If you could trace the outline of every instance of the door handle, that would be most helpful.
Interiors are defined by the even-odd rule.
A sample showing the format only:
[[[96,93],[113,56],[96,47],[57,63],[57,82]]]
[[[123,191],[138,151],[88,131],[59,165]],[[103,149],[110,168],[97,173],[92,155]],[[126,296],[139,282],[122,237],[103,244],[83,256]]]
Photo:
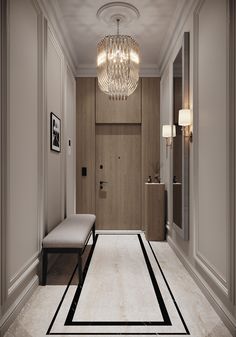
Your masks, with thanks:
[[[103,184],[108,184],[108,182],[104,181],[100,181],[100,189],[103,189]]]

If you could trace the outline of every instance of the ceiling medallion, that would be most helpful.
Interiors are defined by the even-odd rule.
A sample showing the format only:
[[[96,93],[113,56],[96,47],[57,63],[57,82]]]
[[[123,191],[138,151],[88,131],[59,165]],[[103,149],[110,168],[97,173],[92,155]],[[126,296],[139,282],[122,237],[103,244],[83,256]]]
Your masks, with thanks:
[[[116,23],[117,27],[117,35],[107,35],[97,44],[97,70],[98,82],[100,89],[112,99],[118,100],[124,100],[135,91],[138,85],[140,56],[139,47],[136,41],[131,36],[125,35],[120,35],[119,29],[120,27],[120,23],[126,25],[139,18],[139,11],[133,6],[124,2],[113,2],[105,5],[100,8],[97,13],[97,17],[102,21],[110,25]]]

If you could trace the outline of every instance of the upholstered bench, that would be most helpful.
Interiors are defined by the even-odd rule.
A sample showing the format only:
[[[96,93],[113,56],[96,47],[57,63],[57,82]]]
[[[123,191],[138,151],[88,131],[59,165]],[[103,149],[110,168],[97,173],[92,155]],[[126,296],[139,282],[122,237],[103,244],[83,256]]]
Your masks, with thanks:
[[[43,266],[43,273],[42,284],[45,285],[46,283],[47,275],[48,253],[78,253],[78,269],[79,283],[82,287],[83,281],[82,256],[84,251],[90,238],[91,234],[93,234],[93,246],[95,242],[95,223],[96,217],[92,214],[74,214],[64,220],[56,227],[44,238],[42,244]]]

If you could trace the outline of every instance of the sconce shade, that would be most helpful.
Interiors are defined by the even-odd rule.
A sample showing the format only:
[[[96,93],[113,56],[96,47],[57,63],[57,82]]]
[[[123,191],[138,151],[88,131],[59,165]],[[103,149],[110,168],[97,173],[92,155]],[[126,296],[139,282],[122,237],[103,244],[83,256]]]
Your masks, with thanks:
[[[190,109],[181,109],[180,111],[179,109],[178,123],[179,125],[184,126],[188,126],[192,124],[192,114]]]
[[[176,137],[176,126],[174,125],[163,125],[162,128],[162,136],[163,138]]]

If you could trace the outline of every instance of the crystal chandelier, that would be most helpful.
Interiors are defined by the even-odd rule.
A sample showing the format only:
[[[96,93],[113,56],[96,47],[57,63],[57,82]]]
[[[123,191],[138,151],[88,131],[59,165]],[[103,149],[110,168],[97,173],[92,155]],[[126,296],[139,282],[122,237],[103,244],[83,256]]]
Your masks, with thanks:
[[[100,89],[112,99],[119,100],[126,100],[128,96],[132,94],[137,87],[139,78],[139,64],[140,60],[139,51],[139,46],[131,36],[123,35],[119,35],[119,26],[120,20],[117,18],[117,35],[109,35],[105,37],[98,43],[97,50],[97,70],[98,82]]]

